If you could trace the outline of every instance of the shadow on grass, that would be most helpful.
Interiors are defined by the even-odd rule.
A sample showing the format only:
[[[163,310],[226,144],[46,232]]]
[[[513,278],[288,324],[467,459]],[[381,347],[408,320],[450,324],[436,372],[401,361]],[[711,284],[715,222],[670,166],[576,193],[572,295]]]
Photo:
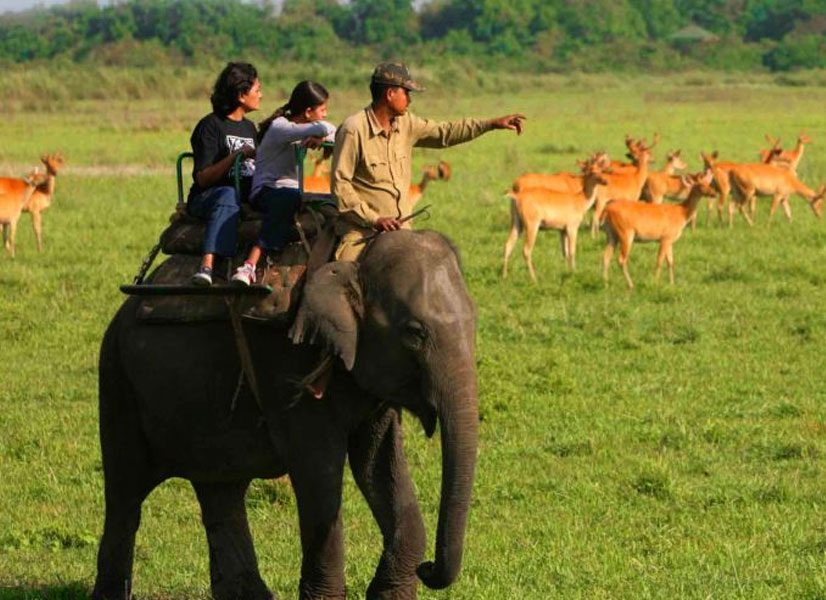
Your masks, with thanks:
[[[18,586],[13,587],[0,584],[0,600],[87,600],[90,596],[91,589],[85,584],[77,582],[65,584],[36,586],[38,585]]]

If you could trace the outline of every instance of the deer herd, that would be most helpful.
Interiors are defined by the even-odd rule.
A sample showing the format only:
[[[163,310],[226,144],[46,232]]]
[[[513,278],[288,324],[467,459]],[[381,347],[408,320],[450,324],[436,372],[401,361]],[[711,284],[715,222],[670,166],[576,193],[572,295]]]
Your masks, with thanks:
[[[0,178],[0,224],[3,230],[4,246],[13,259],[15,255],[15,245],[17,224],[23,212],[30,212],[38,251],[42,251],[42,212],[51,206],[55,188],[55,179],[64,162],[62,154],[42,155],[41,160],[47,172],[41,173],[37,167],[23,178]]]
[[[510,200],[511,228],[505,244],[502,275],[507,278],[509,258],[520,235],[524,232],[523,254],[531,279],[537,281],[532,254],[540,229],[559,230],[562,256],[571,270],[575,269],[578,230],[592,207],[591,233],[594,237],[602,227],[607,241],[603,253],[603,276],[607,284],[611,260],[619,245],[617,259],[629,288],[635,287],[628,271],[629,256],[634,242],[657,242],[659,246],[654,275],[658,279],[664,260],[668,266],[670,283],[674,283],[673,246],[689,223],[695,228],[698,209],[703,198],[707,198],[706,222],[715,208],[720,223],[727,208],[730,228],[738,211],[749,225],[753,226],[758,196],[770,196],[769,221],[781,205],[788,220],[792,218],[789,200],[792,195],[803,197],[818,218],[822,215],[826,183],[815,191],[800,180],[797,171],[806,146],[812,140],[802,132],[792,150],[782,150],[779,139],[766,135],[770,147],[760,151],[757,163],[740,163],[720,160],[717,153],[700,152],[705,170],[694,175],[680,175],[676,172],[688,168],[678,149],[667,153],[662,171],[651,171],[652,150],[660,139],[656,134],[651,142],[626,136],[627,163],[609,159],[605,152],[598,152],[578,162],[579,172],[527,173],[518,177],[506,195]],[[42,250],[42,214],[52,203],[56,177],[64,162],[63,155],[56,153],[41,156],[45,174],[38,167],[22,178],[0,178],[0,223],[7,252],[14,258],[17,224],[23,213],[30,212],[38,251]],[[410,185],[409,193],[414,205],[420,199],[430,181],[451,179],[451,167],[441,160],[437,165],[425,166],[420,183]],[[325,155],[316,158],[313,172],[304,178],[304,191],[314,193],[330,193],[329,173],[324,170]],[[677,202],[665,203],[666,197]]]
[[[584,161],[578,161],[579,173],[526,173],[517,178],[506,196],[510,199],[511,229],[505,244],[502,276],[507,277],[509,257],[520,234],[524,231],[523,253],[532,281],[537,280],[531,256],[539,229],[554,229],[560,232],[562,254],[571,270],[575,268],[577,232],[589,209],[594,208],[591,224],[592,237],[600,227],[605,230],[606,244],[603,255],[603,277],[607,284],[611,258],[619,245],[617,258],[629,288],[635,287],[628,271],[629,256],[634,241],[659,243],[654,278],[659,277],[663,261],[668,264],[670,283],[674,283],[673,245],[690,222],[694,228],[701,199],[708,198],[706,220],[716,204],[718,218],[722,222],[724,208],[728,208],[728,226],[732,226],[735,212],[739,211],[749,225],[753,225],[758,196],[771,196],[770,221],[780,204],[791,221],[790,196],[797,195],[805,199],[816,216],[821,217],[826,189],[825,183],[816,192],[799,180],[797,169],[805,147],[812,140],[801,132],[794,150],[782,150],[779,139],[766,135],[771,147],[760,152],[760,161],[755,163],[720,162],[716,153],[701,153],[705,171],[692,175],[676,175],[676,171],[688,168],[677,150],[668,153],[664,170],[658,172],[649,170],[652,149],[660,138],[656,134],[652,143],[626,136],[629,163],[610,160],[605,152],[598,152]],[[664,198],[671,198],[678,203],[664,203]]]

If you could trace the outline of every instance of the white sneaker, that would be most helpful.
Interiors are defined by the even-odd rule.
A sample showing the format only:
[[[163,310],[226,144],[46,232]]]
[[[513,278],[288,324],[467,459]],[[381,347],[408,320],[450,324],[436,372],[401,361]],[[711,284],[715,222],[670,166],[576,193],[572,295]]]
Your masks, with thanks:
[[[256,281],[255,267],[249,263],[245,262],[238,268],[233,276],[232,275],[231,281],[236,284],[247,286],[254,284]]]

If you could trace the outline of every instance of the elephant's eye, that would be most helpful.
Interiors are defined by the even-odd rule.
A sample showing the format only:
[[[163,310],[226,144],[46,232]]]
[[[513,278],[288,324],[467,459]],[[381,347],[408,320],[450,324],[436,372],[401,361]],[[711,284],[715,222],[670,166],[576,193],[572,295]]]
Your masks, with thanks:
[[[422,324],[416,321],[409,321],[403,325],[403,337],[406,344],[415,347],[421,346],[427,337],[425,328]]]

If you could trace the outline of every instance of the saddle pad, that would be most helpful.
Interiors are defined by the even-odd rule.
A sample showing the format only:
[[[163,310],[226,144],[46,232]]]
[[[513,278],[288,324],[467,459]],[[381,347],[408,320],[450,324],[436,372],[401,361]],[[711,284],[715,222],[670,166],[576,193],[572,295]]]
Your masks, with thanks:
[[[242,297],[231,300],[220,296],[146,296],[140,302],[137,309],[137,317],[142,321],[156,323],[178,323],[229,320],[228,301],[236,302],[242,317],[259,321],[278,327],[287,327],[291,321],[300,296],[306,270],[307,254],[302,243],[289,244],[277,257],[277,262],[257,271],[258,281],[273,288],[273,292],[264,298]],[[188,285],[192,274],[199,268],[200,256],[175,253],[158,266],[146,279],[145,284],[163,284]],[[227,267],[213,271],[213,285],[227,285]],[[244,257],[239,255],[231,264],[230,275]]]

